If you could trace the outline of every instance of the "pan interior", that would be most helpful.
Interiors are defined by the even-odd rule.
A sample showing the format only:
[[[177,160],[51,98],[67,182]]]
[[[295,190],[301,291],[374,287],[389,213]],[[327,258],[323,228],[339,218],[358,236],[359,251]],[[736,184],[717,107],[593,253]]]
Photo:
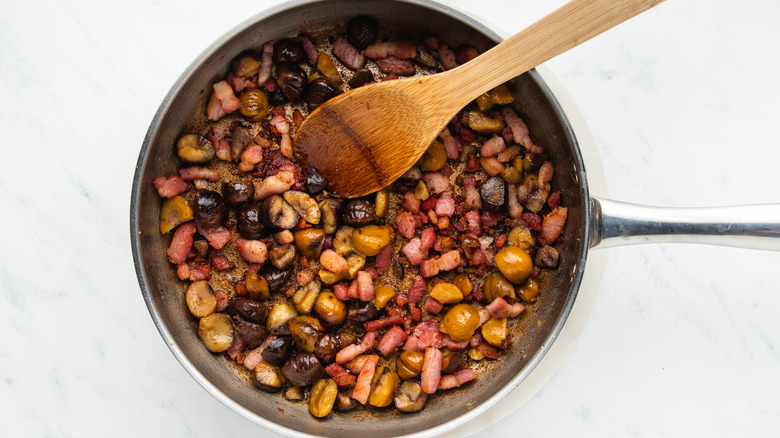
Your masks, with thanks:
[[[414,434],[434,428],[439,432],[453,428],[486,410],[520,383],[531,371],[555,339],[571,308],[580,282],[587,248],[588,197],[582,162],[574,135],[557,102],[534,70],[513,80],[511,85],[517,97],[513,106],[527,124],[535,141],[547,150],[556,170],[552,186],[562,191],[562,200],[570,211],[560,244],[561,264],[556,271],[545,271],[541,277],[541,296],[513,324],[513,346],[497,361],[482,360],[485,369],[478,379],[462,388],[434,396],[421,413],[404,415],[393,409],[366,409],[348,413],[333,412],[325,421],[310,416],[306,403],[293,403],[276,394],[269,394],[256,389],[247,373],[224,355],[213,355],[206,350],[197,335],[197,321],[190,316],[183,299],[185,287],[164,255],[171,237],[160,235],[158,227],[161,201],[152,184],[153,178],[176,172],[175,139],[190,128],[190,108],[203,104],[215,79],[224,77],[231,59],[247,49],[259,49],[263,42],[296,35],[303,29],[335,27],[334,32],[343,31],[345,19],[361,14],[373,16],[384,26],[399,29],[411,37],[436,36],[454,46],[468,42],[484,52],[501,38],[476,21],[450,9],[428,2],[409,2],[372,0],[294,3],[248,20],[210,48],[187,70],[163,102],[149,129],[138,161],[132,194],[131,219],[133,254],[140,285],[151,314],[164,339],[178,359],[200,384],[228,406],[257,423],[286,434],[297,434],[382,437]]]

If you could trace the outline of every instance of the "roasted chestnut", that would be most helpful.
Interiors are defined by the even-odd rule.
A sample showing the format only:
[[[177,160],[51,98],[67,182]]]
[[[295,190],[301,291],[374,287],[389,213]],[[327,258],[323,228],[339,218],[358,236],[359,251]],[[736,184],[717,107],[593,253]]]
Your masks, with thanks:
[[[500,177],[495,176],[487,179],[482,185],[479,190],[482,205],[488,210],[495,212],[500,212],[505,211],[507,204],[507,183]]]
[[[319,174],[314,168],[310,168],[307,173],[305,183],[305,188],[306,192],[313,195],[318,193],[327,188],[327,183],[326,179]]]
[[[274,365],[281,366],[288,360],[293,350],[293,339],[289,336],[279,336],[268,343],[267,347],[262,351],[261,355],[264,360]]]
[[[306,55],[300,42],[298,39],[283,39],[274,44],[273,60],[275,64],[287,63],[298,64],[304,62],[306,58]]]
[[[340,94],[340,90],[329,78],[322,76],[309,83],[306,92],[306,101],[311,111],[328,100]]]
[[[271,292],[279,292],[288,282],[293,276],[293,269],[290,268],[282,270],[266,265],[261,272],[262,276],[266,279],[269,288]]]
[[[235,182],[224,182],[222,186],[222,195],[228,203],[235,206],[243,204],[251,200],[254,194],[254,184],[250,181],[237,181]]]
[[[347,39],[349,43],[361,51],[377,40],[378,34],[378,28],[376,20],[367,16],[356,16],[348,21],[347,26]]]
[[[313,353],[323,363],[330,363],[334,362],[337,353],[342,347],[339,337],[333,334],[327,334],[318,340]]]
[[[264,304],[248,298],[240,297],[236,297],[230,302],[229,309],[230,313],[236,314],[245,320],[258,324],[264,324],[268,315],[268,307]]]
[[[295,245],[301,254],[311,259],[315,259],[319,257],[323,246],[323,240],[326,236],[326,234],[322,229],[316,228],[304,228],[293,233]]]
[[[375,81],[373,74],[369,69],[365,68],[361,68],[355,72],[348,82],[349,86],[354,89],[359,87],[367,83],[371,83]]]
[[[275,195],[268,198],[263,202],[262,207],[265,214],[264,220],[265,220],[276,228],[279,229],[291,229],[297,225],[300,217],[292,206],[280,196]]]
[[[246,345],[247,348],[252,349],[261,345],[268,335],[268,331],[265,326],[251,322],[245,320],[239,316],[235,316],[233,319],[235,330]]]
[[[255,383],[257,387],[266,392],[276,392],[281,389],[285,382],[284,376],[280,368],[262,360],[255,369]]]
[[[199,190],[194,198],[194,206],[193,210],[195,219],[201,226],[208,227],[215,227],[220,226],[224,223],[227,216],[227,207],[224,199],[219,193],[209,190]]]
[[[239,109],[240,114],[250,121],[255,122],[263,121],[270,113],[269,101],[267,96],[262,90],[255,88],[247,88],[240,93],[239,98],[241,105]]]
[[[348,202],[344,208],[342,219],[345,224],[355,227],[362,227],[368,225],[380,223],[380,218],[376,215],[374,205],[369,201],[365,199],[356,199]]]
[[[266,228],[263,218],[263,213],[264,211],[261,204],[256,202],[251,202],[241,206],[237,211],[236,217],[237,219],[237,229],[241,236],[247,239],[254,240],[264,237]]]
[[[299,100],[305,93],[308,81],[305,72],[298,66],[294,64],[279,64],[276,69],[277,73],[277,81],[280,89],[284,95],[286,97],[292,101]]]
[[[288,327],[292,338],[299,350],[314,354],[315,347],[319,339],[320,333],[323,329],[317,318],[310,316],[300,316],[290,321]]]
[[[237,58],[233,63],[232,68],[233,74],[238,77],[250,78],[257,75],[262,64],[261,58],[254,53],[247,53]]]
[[[293,384],[299,386],[308,386],[325,375],[324,369],[317,358],[312,353],[300,352],[288,360],[282,368],[284,376]]]
[[[376,318],[380,312],[374,305],[372,302],[366,302],[356,309],[352,309],[349,314],[348,319],[353,322],[361,324]]]

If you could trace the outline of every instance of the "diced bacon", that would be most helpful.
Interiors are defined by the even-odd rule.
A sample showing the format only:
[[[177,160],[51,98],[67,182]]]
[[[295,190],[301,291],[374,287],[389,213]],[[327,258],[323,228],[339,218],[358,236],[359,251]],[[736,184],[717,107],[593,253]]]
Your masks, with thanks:
[[[211,246],[216,249],[221,249],[232,237],[230,232],[227,228],[223,226],[211,227],[202,227],[198,226],[197,231],[206,238]]]
[[[220,100],[216,96],[216,94],[212,94],[207,105],[207,117],[211,120],[215,121],[220,119],[227,114],[223,109]]]
[[[424,38],[423,42],[426,48],[427,48],[431,50],[437,50],[439,47],[439,41],[437,37],[431,36],[432,37],[428,37]]]
[[[345,301],[350,299],[348,292],[348,288],[346,285],[342,284],[337,284],[333,286],[334,291],[334,295],[341,301]]]
[[[348,374],[348,371],[341,366],[335,363],[333,363],[326,367],[325,368],[325,372],[331,377],[335,377],[344,374]]]
[[[550,161],[545,161],[542,165],[539,170],[538,177],[538,187],[540,190],[544,190],[546,184],[552,180],[554,173],[554,167]]]
[[[456,250],[451,250],[441,255],[438,262],[438,266],[440,271],[449,271],[457,268],[460,264],[461,259],[460,252]]]
[[[401,313],[397,314],[364,323],[364,328],[368,331],[376,331],[388,326],[395,326],[403,324],[405,321],[405,316]]]
[[[153,182],[154,187],[156,188],[160,196],[166,198],[170,198],[178,195],[187,190],[187,183],[181,178],[177,176],[171,176],[170,178],[160,177],[156,178]]]
[[[427,284],[425,280],[421,276],[416,276],[411,285],[408,292],[408,301],[411,303],[417,303],[422,297],[426,290]]]
[[[558,206],[549,213],[542,219],[541,230],[539,236],[539,240],[542,245],[549,245],[555,242],[560,235],[566,222],[568,209],[565,207]]]
[[[472,59],[476,58],[480,54],[474,45],[463,45],[458,47],[455,53],[456,59],[457,64],[464,64]]]
[[[438,274],[440,270],[438,265],[439,257],[435,256],[430,258],[423,261],[420,265],[420,269],[421,275],[425,278],[429,278],[434,276]]]
[[[401,59],[394,56],[390,56],[385,58],[376,59],[376,63],[380,71],[384,73],[405,76],[413,75],[416,73],[416,69],[413,63],[407,59]]]
[[[399,326],[395,325],[390,328],[380,340],[378,344],[377,349],[386,357],[390,355],[400,346],[404,344],[408,336]]]
[[[419,337],[423,333],[428,332],[432,332],[434,333],[439,332],[439,324],[437,320],[433,318],[429,318],[419,323],[415,326],[413,331],[413,335]]]
[[[366,360],[360,373],[357,378],[355,385],[353,389],[352,398],[364,405],[368,400],[371,389],[371,384],[378,362],[378,357],[372,357]]]
[[[257,87],[257,83],[256,78],[247,78],[236,76],[231,72],[227,76],[226,80],[235,92],[239,93],[247,88],[253,88]]]
[[[423,229],[420,236],[421,242],[421,246],[422,250],[426,251],[432,247],[436,241],[437,236],[434,227],[428,227]]]
[[[472,250],[471,260],[471,264],[477,266],[487,264],[488,260],[486,255],[484,251],[480,248],[476,248]]]
[[[544,152],[544,149],[534,144],[530,137],[529,129],[519,116],[517,116],[513,109],[509,105],[501,107],[501,113],[504,117],[505,122],[512,132],[515,143],[519,144],[525,147],[528,152],[536,153],[540,153]]]
[[[410,192],[405,193],[402,199],[402,208],[412,213],[417,213],[420,207],[421,201],[414,196],[413,192],[409,191]]]
[[[167,255],[170,262],[177,265],[183,263],[187,258],[192,248],[194,239],[193,236],[196,230],[195,224],[191,222],[187,222],[178,226],[174,234],[170,245],[167,251]]]
[[[262,62],[260,70],[258,74],[257,81],[258,84],[265,84],[269,80],[273,64],[272,60],[273,52],[273,43],[268,42],[263,45],[263,48],[261,60]]]
[[[266,347],[260,346],[250,351],[245,355],[243,363],[244,366],[251,371],[254,371],[258,364],[263,360],[262,356],[262,352]]]
[[[284,245],[289,244],[294,242],[294,236],[290,230],[283,230],[274,234],[274,238],[279,245]]]
[[[497,225],[503,217],[499,214],[488,211],[484,211],[480,216],[482,226],[487,227],[493,227]]]
[[[443,361],[443,354],[437,349],[429,346],[425,351],[421,375],[421,386],[423,391],[428,394],[432,394],[437,390],[439,382],[441,378],[441,372]]]
[[[459,370],[452,374],[444,376],[443,375],[438,385],[438,389],[443,390],[449,389],[460,386],[476,378],[476,373],[470,368],[465,368],[460,370]]]
[[[433,347],[439,349],[443,347],[447,344],[447,340],[448,336],[446,334],[436,331],[438,332],[424,332],[419,335],[418,340],[418,347],[423,350],[429,347]]]
[[[306,54],[308,63],[313,66],[317,64],[319,53],[316,47],[309,37],[305,35],[301,35],[298,37],[304,50]]]
[[[241,162],[237,166],[239,171],[243,172],[247,172],[252,171],[255,167],[255,165],[263,160],[263,147],[256,145],[252,145],[244,150],[241,154],[240,158]]]
[[[403,246],[401,251],[407,258],[412,265],[418,265],[423,262],[428,252],[422,249],[422,244],[420,238],[414,237],[408,242]]]
[[[200,190],[204,190],[208,188],[208,181],[204,179],[196,179],[192,181],[195,188],[195,189]]]
[[[481,218],[478,211],[474,210],[471,210],[464,214],[465,219],[467,220],[469,233],[477,236],[481,234]]]
[[[354,279],[350,285],[347,291],[348,299],[358,299],[359,297],[358,288],[358,284],[357,279]]]
[[[396,221],[396,227],[400,234],[409,239],[413,238],[417,222],[415,218],[411,213],[405,211],[397,215]]]
[[[208,113],[210,120],[216,121],[224,115],[232,112],[240,108],[241,104],[240,100],[235,96],[233,88],[225,80],[213,84],[213,93],[210,102],[209,101]]]
[[[451,197],[443,196],[438,199],[435,210],[436,215],[440,217],[445,216],[450,217],[455,211],[455,207],[456,203]]]
[[[457,67],[457,64],[454,51],[445,44],[440,44],[438,50],[438,54],[439,60],[442,66],[445,70],[449,70],[453,68]]]
[[[365,56],[358,51],[355,47],[350,44],[344,36],[337,36],[332,50],[333,54],[346,66],[351,69],[356,70],[362,68],[365,64],[366,60]]]
[[[229,295],[223,290],[219,289],[214,292],[217,301],[217,305],[215,309],[216,312],[221,312],[226,309],[229,301]],[[210,271],[208,276],[210,277]]]
[[[378,273],[382,273],[386,271],[389,267],[392,259],[393,252],[392,245],[387,245],[381,249],[379,253],[376,255],[374,265]]]
[[[481,199],[478,191],[475,187],[476,181],[474,177],[464,177],[462,181],[465,193],[465,204],[472,208],[477,209],[481,209]]]
[[[372,348],[377,336],[376,331],[369,331],[364,336],[360,344],[352,344],[342,349],[337,353],[335,362],[338,364],[343,364],[366,352]]]
[[[236,245],[240,256],[245,260],[252,263],[256,263],[260,264],[264,263],[267,257],[267,248],[264,242],[257,240],[248,240],[241,238],[236,238]]]
[[[494,157],[484,157],[484,156],[479,159],[480,164],[486,173],[491,176],[495,176],[501,173],[505,168],[504,164],[499,161]]]
[[[432,297],[428,297],[425,302],[423,308],[430,313],[437,314],[441,312],[443,308],[443,304],[438,301]]]
[[[452,189],[450,185],[449,178],[445,176],[439,172],[425,172],[423,175],[423,179],[430,193],[434,195],[439,195],[447,193],[451,193]]]
[[[526,212],[521,215],[521,219],[527,223],[529,228],[534,231],[541,231],[542,219],[538,214]]]
[[[499,162],[505,163],[513,159],[519,155],[521,151],[521,147],[517,145],[513,145],[508,147],[504,150],[502,152],[498,153],[496,157]]]
[[[551,209],[555,209],[556,207],[560,206],[561,200],[561,194],[560,190],[555,192],[551,193],[547,200],[547,202]]]
[[[514,184],[510,184],[507,186],[508,206],[508,212],[509,216],[515,219],[521,217],[523,211],[523,207],[517,198],[517,186]]]
[[[227,257],[223,256],[216,256],[211,260],[211,264],[214,269],[218,271],[222,271],[229,270],[235,268],[235,263],[231,262]]]
[[[445,342],[445,346],[451,350],[460,350],[464,349],[469,346],[469,340],[463,341],[456,341],[450,337],[446,335]]]
[[[255,183],[255,187],[254,200],[262,200],[274,195],[283,193],[291,188],[295,183],[295,173],[291,171],[281,171],[264,179],[259,183]]]
[[[407,41],[399,41],[397,42],[385,42],[375,43],[370,45],[364,49],[364,55],[373,59],[384,58],[391,56],[408,59],[415,58],[417,55],[417,49],[415,44]]]
[[[320,263],[322,267],[331,272],[335,273],[339,273],[343,272],[347,270],[349,266],[346,260],[334,250],[329,249],[322,252],[320,256]]]
[[[358,296],[361,301],[370,301],[374,299],[375,291],[371,275],[365,271],[358,271],[357,274]]]
[[[429,197],[429,198],[422,202],[420,206],[420,209],[425,212],[429,212],[430,210],[434,210],[435,213],[435,209],[438,202],[438,198],[433,197]]]
[[[344,364],[344,367],[351,373],[355,374],[359,374],[363,367],[366,361],[373,358],[379,359],[379,355],[373,354],[364,354],[358,356]]]
[[[489,139],[481,146],[480,151],[480,155],[483,157],[492,157],[497,155],[506,149],[506,145],[503,138],[499,136],[495,135]]]
[[[439,136],[441,139],[445,149],[448,159],[455,159],[459,158],[459,146],[458,142],[452,135],[448,128],[445,127],[442,131]]]
[[[243,350],[247,347],[242,338],[236,330],[233,337],[233,341],[227,351],[227,354],[238,363],[242,365],[244,358]]]
[[[289,124],[283,114],[279,114],[274,116],[270,121],[271,126],[275,127],[281,135],[280,150],[283,155],[288,158],[292,158],[292,142],[289,131]]]
[[[177,276],[182,280],[198,281],[203,280],[210,278],[210,265],[206,264],[202,264],[194,266],[187,263],[182,263],[177,266]]]
[[[351,374],[347,373],[337,376],[333,377],[334,382],[340,387],[347,387],[355,385],[356,381],[356,376]]]
[[[475,347],[473,347],[487,358],[494,360],[499,358],[500,354],[497,348],[483,341]]]
[[[512,318],[517,316],[524,311],[525,307],[522,303],[516,302],[512,304],[508,304],[503,298],[499,297],[489,304],[486,307],[493,316],[500,318]]]
[[[227,161],[231,160],[231,145],[225,137],[225,131],[216,127],[211,127],[207,136],[207,138],[211,143],[215,151],[218,158]]]
[[[419,346],[419,338],[416,336],[412,335],[407,338],[407,339],[402,348],[403,351],[420,351],[421,349]]]
[[[200,166],[190,166],[179,169],[179,173],[181,178],[186,181],[192,181],[198,179],[202,179],[207,180],[213,182],[219,181],[220,177],[219,171],[214,168],[207,168]]]
[[[488,321],[491,317],[492,316],[489,309],[487,308],[479,308],[478,312],[480,319],[479,324],[478,322],[477,328],[481,327],[484,323]],[[474,342],[472,342],[472,346],[475,346]]]

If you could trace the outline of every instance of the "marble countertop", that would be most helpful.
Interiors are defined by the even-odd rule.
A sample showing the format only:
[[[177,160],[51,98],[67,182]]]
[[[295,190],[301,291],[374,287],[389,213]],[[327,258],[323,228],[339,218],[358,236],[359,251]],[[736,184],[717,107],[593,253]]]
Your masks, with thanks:
[[[280,2],[239,0],[228,6],[201,0],[110,2],[90,0],[5,2],[0,19],[0,124],[3,133],[0,187],[2,242],[0,265],[0,402],[3,436],[57,437],[114,436],[276,436],[226,408],[199,386],[176,361],[154,327],[136,281],[130,249],[128,221],[131,182],[140,145],[158,104],[184,68],[209,44],[240,21]],[[565,360],[538,393],[512,413],[484,416],[474,436],[630,436],[759,436],[776,434],[780,423],[780,253],[710,246],[667,244],[597,250],[606,261],[599,287],[581,292],[592,304]],[[780,3],[775,1],[671,0],[653,10],[545,64],[578,106],[591,131],[602,163],[608,194],[611,199],[664,206],[702,206],[780,202],[778,167],[780,160],[780,56]],[[563,1],[451,0],[443,2],[477,15],[510,33],[517,32]]]

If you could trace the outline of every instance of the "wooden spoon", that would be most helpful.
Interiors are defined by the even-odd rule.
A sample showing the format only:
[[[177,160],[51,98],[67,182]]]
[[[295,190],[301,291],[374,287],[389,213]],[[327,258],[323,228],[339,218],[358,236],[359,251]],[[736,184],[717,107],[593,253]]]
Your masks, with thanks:
[[[311,113],[297,131],[294,147],[296,155],[306,168],[313,167],[328,181],[330,191],[343,197],[357,197],[374,192],[390,184],[415,164],[452,118],[465,106],[481,94],[566,51],[658,4],[664,0],[573,0],[519,33],[512,36],[478,57],[454,69],[433,75],[413,77],[365,85],[329,100]]]

